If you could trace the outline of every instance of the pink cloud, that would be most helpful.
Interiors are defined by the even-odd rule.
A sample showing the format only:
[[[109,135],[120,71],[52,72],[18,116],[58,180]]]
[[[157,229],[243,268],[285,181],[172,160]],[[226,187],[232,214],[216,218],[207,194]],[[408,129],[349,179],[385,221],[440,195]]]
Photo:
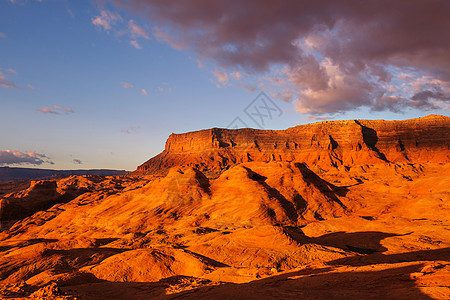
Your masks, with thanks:
[[[240,80],[244,77],[243,76],[240,72],[236,71],[234,72],[232,72],[231,75],[233,78],[239,81]]]
[[[207,68],[205,66],[200,59],[198,59],[196,60],[198,68],[202,69]]]
[[[134,84],[133,86],[132,84],[125,82],[120,83],[122,84],[123,88],[127,89],[131,89],[134,88]]]
[[[129,27],[130,34],[133,39],[142,38],[146,39],[150,39],[149,35],[147,34],[143,28],[135,24],[133,20],[129,20],[128,25],[128,29]]]
[[[133,40],[129,42],[131,43],[130,44],[137,49],[141,50],[142,48],[142,47],[137,41]]]
[[[219,83],[224,84],[228,83],[229,79],[229,75],[225,72],[221,71],[217,69],[213,71],[213,74],[216,78]]]
[[[74,111],[70,108],[66,108],[56,105],[52,106],[54,107],[47,107],[45,106],[39,109],[35,109],[38,111],[45,114],[54,114],[58,115],[62,113],[67,113],[65,114],[74,113]]]
[[[6,38],[6,34],[2,32],[0,32],[0,38]]]
[[[183,41],[178,40],[174,38],[168,33],[163,31],[158,27],[154,26],[156,27],[153,27],[153,34],[157,40],[161,42],[165,42],[172,46],[173,48],[177,50],[181,50],[187,47],[187,43]]]
[[[114,13],[108,10],[103,10],[100,12],[100,16],[95,17],[92,21],[92,23],[96,26],[101,27],[105,30],[107,31],[112,29],[112,25],[114,25],[118,22],[122,22],[122,18],[121,17],[118,13]]]
[[[12,81],[7,80],[6,76],[0,70],[0,86],[6,88],[20,88]]]
[[[141,94],[145,96],[149,95],[148,94],[147,90],[145,89],[141,89]]]

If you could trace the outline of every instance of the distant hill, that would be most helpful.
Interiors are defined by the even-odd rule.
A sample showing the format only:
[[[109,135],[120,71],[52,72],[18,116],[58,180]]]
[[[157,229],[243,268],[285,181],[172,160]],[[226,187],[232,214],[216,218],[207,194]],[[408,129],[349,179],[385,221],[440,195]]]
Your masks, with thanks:
[[[0,182],[11,181],[38,180],[45,179],[60,178],[67,177],[73,175],[96,175],[105,176],[124,175],[129,173],[128,171],[122,170],[97,169],[87,170],[60,170],[44,169],[30,168],[8,167],[0,167]]]

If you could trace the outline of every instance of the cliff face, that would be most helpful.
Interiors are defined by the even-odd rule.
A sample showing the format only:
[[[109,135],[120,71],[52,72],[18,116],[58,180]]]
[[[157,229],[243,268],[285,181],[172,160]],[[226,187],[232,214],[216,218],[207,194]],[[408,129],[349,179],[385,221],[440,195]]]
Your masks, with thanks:
[[[241,129],[233,130],[216,128],[181,134],[173,134],[169,136],[164,151],[146,162],[137,168],[136,173],[155,174],[166,173],[168,169],[174,166],[192,166],[209,175],[214,176],[230,166],[239,163],[254,161],[280,161],[305,163],[311,167],[318,167],[325,170],[341,166],[349,167],[357,165],[385,163],[390,162],[409,162],[420,163],[433,162],[442,163],[450,161],[450,117],[432,115],[427,117],[402,121],[366,120],[330,121],[298,126],[284,130],[269,130]]]

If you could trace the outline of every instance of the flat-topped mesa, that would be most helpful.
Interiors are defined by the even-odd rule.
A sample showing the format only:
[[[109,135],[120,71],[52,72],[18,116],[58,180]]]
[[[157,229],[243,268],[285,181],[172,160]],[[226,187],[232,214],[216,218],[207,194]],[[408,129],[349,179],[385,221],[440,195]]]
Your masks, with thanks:
[[[328,121],[298,126],[284,130],[230,129],[215,128],[180,134],[171,134],[168,139],[164,151],[146,162],[137,168],[137,173],[152,174],[165,174],[169,168],[175,166],[192,166],[209,175],[213,176],[232,165],[250,161],[280,161],[301,162],[327,170],[334,167],[395,162],[405,162],[420,163],[431,162],[442,163],[450,161],[450,117],[432,115],[426,117],[401,121],[368,120]]]

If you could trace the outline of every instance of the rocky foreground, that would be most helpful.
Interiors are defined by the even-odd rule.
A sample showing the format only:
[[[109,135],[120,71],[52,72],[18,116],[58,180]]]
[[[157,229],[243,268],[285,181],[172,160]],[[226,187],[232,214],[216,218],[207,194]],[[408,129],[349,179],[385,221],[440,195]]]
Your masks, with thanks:
[[[352,121],[324,122],[278,131],[236,130],[214,129],[168,137],[165,151],[138,168],[132,175],[114,177],[76,176],[55,180],[0,184],[0,296],[4,298],[67,299],[358,299],[450,299],[450,118],[441,115],[405,121]]]

